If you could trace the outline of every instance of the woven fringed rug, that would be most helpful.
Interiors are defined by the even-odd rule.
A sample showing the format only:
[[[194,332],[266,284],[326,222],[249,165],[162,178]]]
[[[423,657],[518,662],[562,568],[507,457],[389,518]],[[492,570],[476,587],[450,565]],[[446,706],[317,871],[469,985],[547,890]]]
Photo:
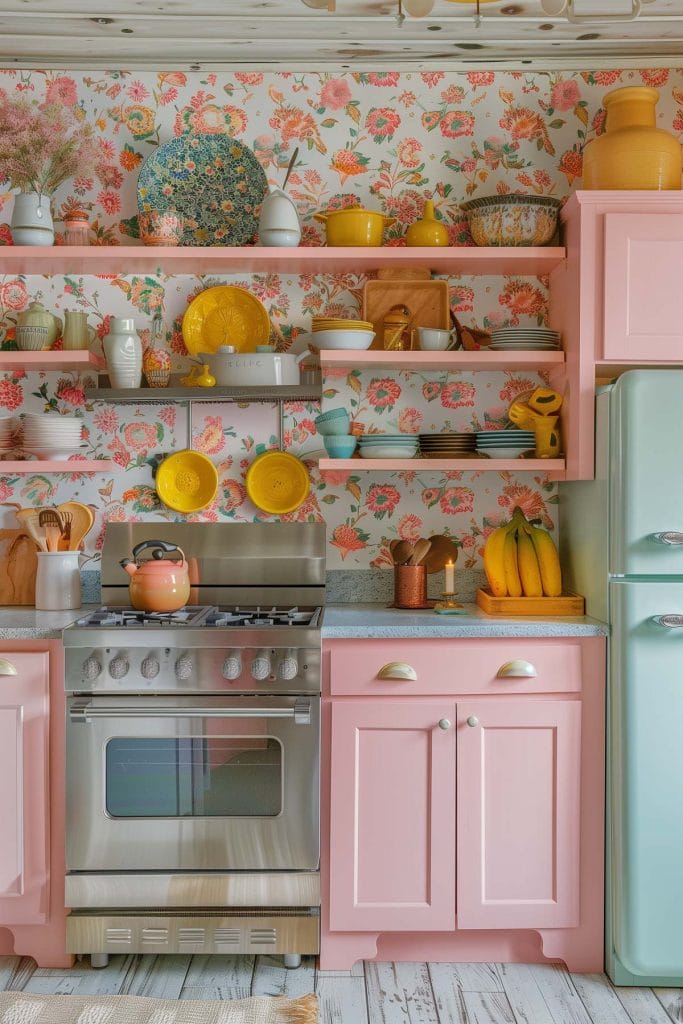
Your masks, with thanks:
[[[313,993],[294,1000],[283,997],[256,997],[233,1001],[176,1001],[124,996],[87,996],[33,995],[28,992],[0,992],[0,1024],[318,1024],[318,1000]]]

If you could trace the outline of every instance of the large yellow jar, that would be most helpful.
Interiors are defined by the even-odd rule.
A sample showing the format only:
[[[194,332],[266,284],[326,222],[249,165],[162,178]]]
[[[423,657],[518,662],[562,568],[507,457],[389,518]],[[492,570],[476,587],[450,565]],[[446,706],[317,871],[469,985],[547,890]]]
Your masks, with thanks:
[[[583,171],[583,185],[584,189],[623,190],[681,190],[682,156],[681,145],[671,133],[656,126],[655,108],[659,98],[658,89],[634,86],[620,88],[607,94],[603,101],[607,112],[606,133],[591,141],[584,150]]]

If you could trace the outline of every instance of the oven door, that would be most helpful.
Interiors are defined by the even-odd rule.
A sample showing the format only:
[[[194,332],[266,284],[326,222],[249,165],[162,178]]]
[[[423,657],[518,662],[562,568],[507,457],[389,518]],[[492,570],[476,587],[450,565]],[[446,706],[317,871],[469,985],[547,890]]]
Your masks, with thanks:
[[[319,773],[320,697],[280,697],[71,697],[67,703],[67,868],[71,871],[318,869],[319,859]]]

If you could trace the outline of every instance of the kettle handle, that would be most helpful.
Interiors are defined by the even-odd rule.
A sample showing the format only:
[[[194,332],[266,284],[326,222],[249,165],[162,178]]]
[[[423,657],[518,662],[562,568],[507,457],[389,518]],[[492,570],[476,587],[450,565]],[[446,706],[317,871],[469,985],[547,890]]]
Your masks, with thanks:
[[[170,554],[178,552],[182,557],[182,561],[186,560],[184,554],[180,548],[176,545],[171,543],[158,540],[145,540],[136,545],[132,551],[133,559],[137,560],[138,556],[144,551],[148,549],[153,549],[152,557],[155,559],[162,559],[164,553]]]

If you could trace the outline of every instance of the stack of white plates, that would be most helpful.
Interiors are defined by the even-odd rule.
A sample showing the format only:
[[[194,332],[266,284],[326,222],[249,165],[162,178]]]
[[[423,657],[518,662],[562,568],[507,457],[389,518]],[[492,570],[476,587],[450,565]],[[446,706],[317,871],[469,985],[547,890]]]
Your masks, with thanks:
[[[493,350],[509,351],[522,350],[533,350],[538,351],[560,349],[560,337],[559,333],[550,329],[525,327],[513,328],[509,327],[491,330],[492,341],[489,347]]]
[[[64,416],[52,413],[43,413],[35,414],[27,413],[24,418],[23,431],[23,450],[39,457],[59,460],[68,458],[81,448],[82,419],[75,416]]]
[[[509,459],[518,457],[523,453],[535,448],[535,436],[533,432],[513,428],[509,429],[476,432],[476,447],[478,452],[493,458]]]
[[[0,451],[7,451],[13,449],[15,446],[13,439],[14,416],[6,416],[0,417]]]
[[[420,450],[423,457],[432,458],[469,458],[474,452],[477,438],[473,432],[444,432],[436,434],[420,434]]]
[[[359,452],[361,457],[367,459],[407,459],[415,457],[418,451],[418,437],[414,434],[373,434],[362,436],[359,440]]]

